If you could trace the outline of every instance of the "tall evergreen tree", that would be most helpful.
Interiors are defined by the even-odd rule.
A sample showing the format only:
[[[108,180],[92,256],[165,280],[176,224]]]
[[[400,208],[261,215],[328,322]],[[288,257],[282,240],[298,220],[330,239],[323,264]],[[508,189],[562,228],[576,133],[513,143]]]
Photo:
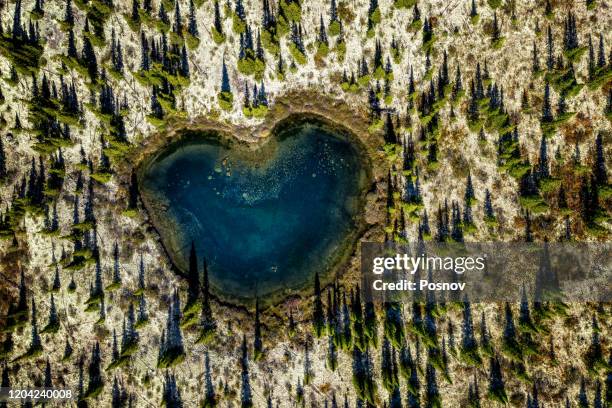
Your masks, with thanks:
[[[83,40],[82,59],[83,63],[87,68],[90,80],[94,83],[98,80],[98,67],[96,55],[92,44],[89,35],[84,35]],[[87,17],[85,23],[85,27],[84,29],[85,33],[89,33],[89,25]]]
[[[250,383],[249,375],[248,356],[248,351],[247,347],[246,336],[243,336],[243,339],[241,349],[241,361],[240,359],[241,367],[241,408],[249,408],[253,407],[252,394]]]
[[[5,181],[8,175],[6,160],[6,155],[4,145],[3,138],[0,138],[0,182]]]
[[[595,155],[593,163],[593,170],[592,170],[596,186],[606,186],[608,183],[608,178],[605,160],[603,144],[603,139],[601,133],[598,133],[595,140]]]
[[[503,404],[508,404],[508,398],[505,389],[505,384],[502,376],[501,365],[498,357],[496,356],[490,358],[489,383],[488,394],[490,399],[497,401]]]
[[[197,37],[199,36],[199,32],[197,27],[196,12],[194,2],[193,0],[190,0],[189,5],[189,18],[188,31],[192,36]]]
[[[544,123],[550,123],[553,121],[553,117],[551,104],[550,97],[550,85],[547,80],[545,87],[544,98],[543,102],[542,113],[541,121]]]
[[[253,355],[253,360],[258,361],[263,355],[263,344],[261,330],[259,299],[256,297],[255,319],[254,326],[254,332]]]
[[[210,300],[209,278],[206,260],[204,258],[203,269],[203,281],[201,290],[202,292],[201,311],[200,322],[200,328],[201,332],[199,342],[205,342],[211,338],[216,329],[216,322],[213,315]]]
[[[21,21],[21,10],[22,4],[21,0],[16,0],[15,5],[13,17],[12,32],[12,38],[13,42],[19,41],[22,39],[23,31]]]
[[[321,298],[321,287],[318,273],[315,274],[314,289],[313,316],[312,320],[313,322],[313,328],[316,338],[321,337],[325,324],[325,319],[323,309],[323,304]]]
[[[550,72],[554,67],[555,58],[554,55],[554,44],[552,30],[551,26],[549,24],[547,31],[547,52],[548,50],[547,58],[547,68]]]
[[[29,351],[29,353],[35,354],[42,350],[42,345],[40,337],[38,330],[37,317],[36,307],[35,302],[33,297],[31,303],[32,304],[31,309],[31,341]]]
[[[175,1],[174,21],[173,30],[178,36],[182,37],[183,35],[183,28],[182,19],[179,2],[178,0]]]
[[[88,367],[88,373],[89,377],[87,390],[85,396],[85,397],[92,398],[96,397],[101,391],[104,383],[103,381],[101,369],[101,355],[100,346],[97,341],[92,348],[92,352],[90,361]]]
[[[209,353],[207,349],[205,352],[204,370],[205,368],[204,377],[204,385],[205,383],[204,395],[205,397],[203,406],[206,408],[212,408],[216,406],[217,402],[214,386],[212,380],[212,372],[210,366],[210,362]]]

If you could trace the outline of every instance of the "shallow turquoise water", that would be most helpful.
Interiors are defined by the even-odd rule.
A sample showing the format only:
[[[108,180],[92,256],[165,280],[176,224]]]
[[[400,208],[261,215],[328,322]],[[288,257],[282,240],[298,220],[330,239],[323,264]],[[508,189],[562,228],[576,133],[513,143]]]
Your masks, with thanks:
[[[364,173],[357,149],[345,136],[338,135],[312,124],[305,124],[285,130],[264,148],[252,151],[241,148],[229,149],[210,137],[192,136],[171,146],[148,166],[141,180],[141,187],[148,197],[157,197],[168,204],[167,212],[151,213],[155,225],[155,217],[169,217],[179,234],[176,240],[164,239],[165,231],[159,228],[164,244],[178,267],[186,265],[191,240],[195,242],[199,260],[206,256],[212,285],[226,294],[243,297],[264,296],[280,289],[293,289],[310,282],[316,270],[323,273],[332,265],[335,253],[355,230],[359,199],[363,187]]]

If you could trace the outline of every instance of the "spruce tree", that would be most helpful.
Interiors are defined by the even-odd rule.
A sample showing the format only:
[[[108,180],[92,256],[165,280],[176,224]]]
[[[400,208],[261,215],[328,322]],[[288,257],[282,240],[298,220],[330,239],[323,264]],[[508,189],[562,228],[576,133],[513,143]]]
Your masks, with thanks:
[[[7,389],[11,387],[11,383],[9,375],[9,368],[5,365],[3,368],[2,372],[2,376],[0,384],[1,389],[2,388]],[[7,408],[8,406],[6,401],[0,401],[0,408]]]
[[[521,348],[517,340],[516,330],[515,326],[514,321],[512,310],[508,302],[505,305],[505,326],[503,332],[502,343],[504,352],[512,358],[518,360],[522,359],[522,353]]]
[[[309,349],[309,345],[307,341],[305,345],[304,358],[303,368],[304,380],[304,385],[309,385],[312,381],[314,377],[314,372],[312,367],[312,363],[310,359]]]
[[[261,330],[259,300],[260,299],[256,298],[255,317],[254,327],[253,360],[257,361],[262,358],[263,354],[263,344]]]
[[[313,316],[312,320],[314,333],[317,338],[321,337],[325,324],[325,319],[323,309],[323,304],[321,298],[321,287],[318,272],[315,274],[314,289]]]
[[[581,408],[589,408],[589,404],[588,399],[586,392],[586,388],[584,376],[581,380],[579,393],[577,397],[578,407]]]
[[[64,350],[62,358],[62,361],[66,361],[67,360],[71,357],[73,353],[73,349],[68,339],[66,339]]]
[[[193,0],[190,0],[189,5],[189,18],[188,31],[193,37],[197,37],[199,36],[199,32],[197,26],[196,16],[196,12],[194,2]],[[218,9],[218,5],[217,3],[217,7]]]
[[[549,25],[547,29],[547,49],[548,53],[547,58],[547,68],[549,71],[553,70],[554,66],[555,57],[554,56],[554,46],[552,30],[551,26]]]
[[[36,307],[35,303],[34,298],[32,298],[31,305],[31,338],[30,346],[27,354],[38,354],[38,352],[42,351],[42,345],[40,336],[38,331]]]
[[[22,38],[23,30],[22,32],[21,15],[21,10],[22,4],[21,0],[16,0],[15,5],[13,17],[12,32],[12,39],[14,43],[20,41]]]
[[[219,4],[217,0],[215,0],[214,5],[214,28],[221,37],[223,37],[224,33],[222,25],[220,13]]]
[[[207,342],[213,335],[216,329],[216,322],[213,315],[210,303],[209,280],[208,269],[206,261],[204,259],[203,268],[203,279],[201,291],[202,293],[201,309],[200,324],[200,337],[197,342]]]
[[[6,155],[4,147],[3,137],[1,138],[0,139],[0,182],[5,181],[8,175],[8,174],[6,162]]]
[[[489,189],[486,189],[485,192],[484,211],[486,220],[493,220],[495,217],[493,208],[492,204],[491,195]]]
[[[500,33],[500,29],[499,25],[496,11],[494,11],[492,27],[492,35],[491,39],[494,44],[498,42],[500,39],[501,34]]]
[[[212,371],[211,371],[209,354],[208,350],[205,351],[204,372],[204,386],[205,384],[204,393],[205,397],[203,407],[206,408],[212,408],[216,406],[217,402],[214,386],[212,380]]]
[[[66,5],[64,17],[63,21],[66,26],[71,27],[74,25],[74,18],[72,6],[72,0],[66,0]]]
[[[173,30],[178,36],[182,37],[183,35],[183,30],[182,19],[180,9],[179,1],[177,0],[175,2],[174,20]]]
[[[604,38],[602,33],[600,33],[599,36],[598,56],[597,61],[597,65],[598,69],[603,69],[606,65],[606,56],[604,42]]]
[[[85,394],[85,398],[95,398],[101,391],[103,387],[104,382],[103,381],[101,369],[101,355],[100,346],[97,341],[92,348],[91,358],[88,367],[88,373],[89,377],[87,390]]]
[[[57,312],[53,293],[51,293],[50,300],[50,305],[48,323],[42,331],[44,333],[54,333],[58,331],[60,326],[59,316]]]
[[[222,93],[231,93],[231,89],[230,84],[228,71],[225,62],[225,60],[223,60],[222,69],[221,90]]]
[[[593,168],[592,172],[595,180],[595,185],[599,187],[602,186],[606,186],[608,183],[608,178],[604,154],[603,141],[601,133],[598,133],[595,140],[595,150],[594,148],[595,156],[593,162]]]
[[[499,402],[503,404],[508,404],[508,398],[505,389],[505,385],[502,374],[499,358],[496,356],[490,358],[489,380],[488,395],[491,400]]]
[[[98,67],[96,55],[92,44],[89,36],[84,34],[83,39],[82,59],[83,63],[87,68],[89,77],[93,84],[98,80]],[[85,33],[89,33],[89,25],[87,17],[85,23],[85,27],[84,29]]]
[[[244,334],[241,349],[241,358],[240,362],[241,366],[241,408],[249,408],[253,407],[252,394],[250,383],[249,375],[248,356],[248,351],[247,346],[246,337]]]
[[[140,14],[139,9],[140,11],[140,5],[138,1],[139,0],[132,0],[132,9],[130,18],[133,23],[138,24],[140,21]]]
[[[436,370],[433,365],[428,362],[426,368],[426,379],[425,402],[425,408],[442,408],[442,402],[438,387],[436,376]]]
[[[473,321],[471,309],[471,304],[466,296],[463,302],[463,314],[462,333],[461,356],[465,361],[475,365],[479,364],[481,360],[478,351],[478,344],[474,334]]]
[[[532,66],[532,71],[535,73],[539,72],[541,68],[540,69],[540,64],[538,50],[537,46],[535,41],[533,42],[532,61],[533,59]]]
[[[550,97],[550,85],[547,80],[545,86],[544,97],[542,110],[542,114],[541,121],[544,123],[549,123],[553,122],[553,117],[551,104]]]

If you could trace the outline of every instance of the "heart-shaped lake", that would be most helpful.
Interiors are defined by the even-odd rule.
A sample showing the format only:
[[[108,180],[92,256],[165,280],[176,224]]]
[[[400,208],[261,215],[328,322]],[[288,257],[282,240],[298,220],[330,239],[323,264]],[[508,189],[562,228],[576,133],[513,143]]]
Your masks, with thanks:
[[[199,259],[205,257],[208,263],[211,285],[228,299],[251,298],[257,293],[260,298],[276,298],[310,286],[315,272],[323,274],[332,270],[351,251],[359,229],[367,174],[363,152],[352,137],[317,122],[301,121],[276,132],[266,143],[256,149],[209,132],[186,134],[142,165],[139,180],[141,197],[174,265],[185,272],[191,241],[195,243]]]

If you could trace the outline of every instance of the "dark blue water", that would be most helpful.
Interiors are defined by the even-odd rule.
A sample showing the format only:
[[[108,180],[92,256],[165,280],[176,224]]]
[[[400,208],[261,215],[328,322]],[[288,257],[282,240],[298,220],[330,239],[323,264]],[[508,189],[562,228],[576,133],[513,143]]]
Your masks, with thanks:
[[[364,178],[360,156],[353,143],[346,138],[314,125],[301,125],[284,131],[257,151],[235,146],[230,149],[209,136],[197,135],[178,142],[150,164],[144,173],[141,184],[145,197],[153,197],[167,204],[167,211],[152,211],[152,217],[175,264],[184,270],[191,241],[195,242],[199,258],[206,256],[212,285],[226,294],[244,297],[263,296],[279,291],[296,289],[304,285],[310,286],[315,272],[325,273],[336,261],[337,256],[354,234]],[[174,228],[174,232],[161,228],[155,217],[164,217]]]

